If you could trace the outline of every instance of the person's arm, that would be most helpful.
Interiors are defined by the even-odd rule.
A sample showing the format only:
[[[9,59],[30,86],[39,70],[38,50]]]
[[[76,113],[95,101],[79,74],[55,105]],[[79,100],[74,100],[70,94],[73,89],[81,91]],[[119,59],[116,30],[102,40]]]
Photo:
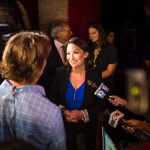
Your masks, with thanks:
[[[130,126],[126,127],[123,126],[124,130],[125,130],[129,133],[135,132],[134,131],[134,129],[137,128],[141,129],[148,132],[149,134],[150,132],[150,124],[144,121],[134,119],[126,120],[123,119],[123,123],[124,122]]]
[[[142,125],[142,129],[143,129],[149,133],[150,133],[150,124],[147,122],[143,122]]]
[[[111,95],[107,98],[111,104],[115,106],[122,106],[126,107],[126,103],[127,104],[125,99],[122,98],[116,95]]]
[[[114,72],[117,66],[117,63],[113,64],[108,64],[107,69],[102,72],[102,78],[104,79],[112,75]]]
[[[104,71],[103,69],[102,76],[103,80],[104,79],[114,74],[114,72],[116,69],[118,60],[117,53],[117,49],[115,47],[111,46],[105,46],[104,49],[104,53],[105,55],[104,56],[107,61],[107,67]]]

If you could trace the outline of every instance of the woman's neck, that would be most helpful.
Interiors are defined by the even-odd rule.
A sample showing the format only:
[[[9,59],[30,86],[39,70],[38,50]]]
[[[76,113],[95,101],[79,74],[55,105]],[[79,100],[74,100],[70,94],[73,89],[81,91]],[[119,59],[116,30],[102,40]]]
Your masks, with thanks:
[[[81,73],[85,71],[85,69],[86,71],[85,66],[79,66],[81,67],[76,67],[72,68],[72,71],[70,72],[75,73]]]

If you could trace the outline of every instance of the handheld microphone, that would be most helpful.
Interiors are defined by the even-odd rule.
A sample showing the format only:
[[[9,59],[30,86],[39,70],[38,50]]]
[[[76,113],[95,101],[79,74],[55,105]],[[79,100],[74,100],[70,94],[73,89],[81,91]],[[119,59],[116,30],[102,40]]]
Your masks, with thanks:
[[[108,95],[109,89],[104,83],[101,83],[100,85],[94,93],[98,98],[103,99],[104,99],[105,96]]]
[[[129,126],[127,127],[132,127],[126,123],[122,120],[124,116],[124,113],[123,113],[118,110],[111,112],[111,110],[107,110],[103,113],[106,115],[107,115],[111,116],[109,118],[108,124],[114,128],[115,128],[119,125],[117,124],[120,124],[126,127]],[[150,133],[149,133],[146,131],[142,129],[134,127],[134,131],[132,135],[136,138],[143,141],[148,140],[150,140]]]
[[[108,123],[110,125],[114,128],[116,128],[117,127],[119,122],[122,123],[120,122],[124,123],[121,121],[124,116],[124,113],[123,113],[118,110],[114,110],[116,111],[113,111],[110,115]]]
[[[119,124],[126,126],[124,127],[130,126],[122,120],[124,116],[124,113],[123,113],[118,110],[112,112],[111,110],[107,109],[107,111],[106,109],[104,113],[105,117],[106,115],[110,115],[109,116],[108,124],[112,126],[114,128],[116,128],[118,125]]]

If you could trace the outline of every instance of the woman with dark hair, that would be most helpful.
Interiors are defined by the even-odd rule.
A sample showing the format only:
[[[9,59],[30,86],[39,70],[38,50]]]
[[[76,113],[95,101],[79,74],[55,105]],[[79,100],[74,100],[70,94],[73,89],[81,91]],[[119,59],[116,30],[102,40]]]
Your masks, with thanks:
[[[106,44],[113,46],[114,46],[115,40],[115,31],[113,29],[109,28],[108,30],[107,28],[106,35]]]
[[[117,52],[116,48],[106,44],[106,39],[104,29],[102,25],[100,24],[91,24],[88,29],[90,42],[89,47],[90,45],[90,62],[93,66],[92,67],[102,72],[103,83],[104,81],[107,85],[112,86],[113,82],[113,75],[117,65]]]
[[[58,68],[56,72],[52,90],[50,96],[54,103],[56,103],[60,108],[64,117],[66,132],[68,150],[76,150],[84,143],[80,139],[85,140],[86,150],[90,150],[94,149],[95,141],[95,133],[96,125],[95,120],[98,113],[104,109],[106,104],[105,101],[98,99],[94,94],[96,87],[100,85],[102,80],[101,76],[101,72],[98,72],[94,70],[89,70],[87,63],[89,54],[89,48],[86,42],[78,37],[74,37],[68,42],[66,54],[68,64],[64,67]],[[80,144],[77,142],[80,141]]]

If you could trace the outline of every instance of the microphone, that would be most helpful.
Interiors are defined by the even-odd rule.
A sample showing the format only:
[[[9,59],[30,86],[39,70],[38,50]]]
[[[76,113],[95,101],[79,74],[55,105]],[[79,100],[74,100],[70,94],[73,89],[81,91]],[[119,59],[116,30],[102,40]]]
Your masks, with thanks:
[[[108,115],[110,116],[108,122],[108,123],[111,127],[115,128],[119,125],[117,124],[120,124],[126,127],[133,127],[129,125],[122,120],[125,115],[125,114],[121,112],[118,110],[116,110],[112,112],[111,110],[107,109],[106,111],[105,109],[104,115]],[[134,131],[132,135],[136,138],[143,141],[148,140],[150,140],[150,133],[149,133],[146,131],[145,130],[134,127]]]
[[[115,128],[119,125],[117,124],[120,124],[126,127],[129,126],[127,127],[131,126],[129,125],[122,120],[124,118],[125,114],[118,110],[116,110],[112,112],[112,111],[108,109],[109,110],[105,110],[104,114],[106,115],[110,115],[109,116],[108,124],[114,128]]]
[[[123,123],[122,118],[124,117],[124,113],[123,113],[118,110],[114,110],[116,111],[111,112],[108,123],[110,125],[114,128],[116,128],[118,125],[118,123],[122,123],[123,125],[124,121]]]
[[[103,99],[104,99],[105,96],[108,95],[109,89],[104,83],[101,83],[100,85],[94,93],[98,98]]]

